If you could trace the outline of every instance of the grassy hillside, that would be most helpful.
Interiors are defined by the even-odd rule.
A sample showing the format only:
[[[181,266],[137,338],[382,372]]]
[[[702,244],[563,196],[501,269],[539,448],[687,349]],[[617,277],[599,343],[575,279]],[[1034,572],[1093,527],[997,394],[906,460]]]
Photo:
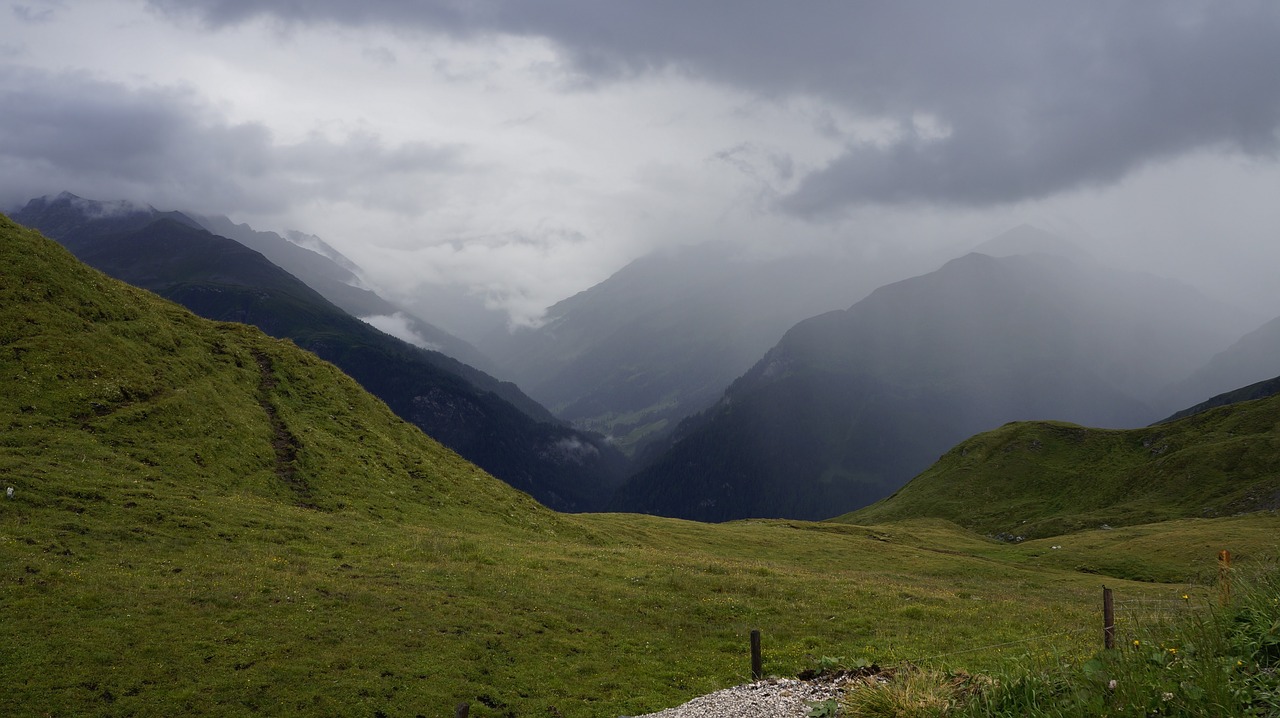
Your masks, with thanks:
[[[208,233],[182,214],[165,215],[149,209],[110,211],[114,205],[62,195],[54,201],[32,200],[19,215],[35,228],[46,228],[82,261],[112,276],[175,301],[207,319],[253,324],[274,337],[287,338],[341,368],[403,418],[518,489],[528,492],[551,509],[582,511],[601,507],[624,476],[626,459],[600,437],[567,428],[518,389],[440,353],[424,350],[387,335],[345,312],[262,255],[233,240]]]
[[[949,654],[928,664],[983,669],[1020,661],[1029,652],[1086,655],[1094,648],[1098,585],[1102,579],[1132,599],[1170,597],[1185,587],[1102,578],[1034,553],[1035,546],[999,544],[940,521],[874,527],[775,521],[709,525],[632,515],[558,515],[493,479],[423,435],[324,361],[241,325],[209,322],[78,264],[57,245],[0,217],[0,482],[15,493],[0,500],[1,715],[272,715],[449,716],[462,700],[479,716],[608,716],[653,711],[747,679],[747,631],[764,630],[765,672],[789,676],[826,656],[862,657],[886,664]],[[1226,519],[1171,531],[1160,547],[1179,556],[1151,560],[1171,580],[1208,571],[1220,537],[1252,555],[1274,554],[1274,527]],[[1119,531],[1073,549],[1075,562],[1098,561]],[[991,647],[1054,632],[1054,641]]]
[[[1013,537],[1043,537],[1107,525],[1114,527],[1183,518],[1225,516],[1280,508],[1280,395],[1212,409],[1177,421],[1136,430],[1102,430],[1051,422],[1012,423],[962,442],[890,498],[840,518],[848,523],[871,523],[923,517],[947,518],[980,533]]]

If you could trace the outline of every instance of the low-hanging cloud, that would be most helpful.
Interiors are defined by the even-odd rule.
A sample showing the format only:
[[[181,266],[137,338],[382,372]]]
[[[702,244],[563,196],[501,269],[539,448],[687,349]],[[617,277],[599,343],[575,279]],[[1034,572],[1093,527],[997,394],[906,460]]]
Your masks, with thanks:
[[[796,5],[767,0],[745,0],[730,6],[662,0],[622,3],[589,0],[489,0],[476,3],[318,0],[306,3],[235,0],[150,0],[151,6],[171,15],[192,14],[214,27],[266,16],[280,22],[379,25],[464,36],[491,33],[546,37],[559,46],[575,70],[597,83],[670,69],[770,98],[813,96],[861,116],[892,120],[909,129],[888,143],[854,138],[823,166],[808,167],[794,190],[778,199],[778,210],[815,219],[858,205],[920,203],[984,206],[1041,198],[1078,187],[1112,183],[1142,167],[1208,147],[1273,157],[1280,119],[1280,45],[1280,5],[1266,0],[1220,3],[1207,0],[1175,0],[1159,3],[1118,3],[1107,0],[1055,3],[990,0],[969,3],[903,2],[818,2]],[[923,137],[909,130],[920,115],[932,117],[949,130],[945,137]]]
[[[71,189],[88,196],[129,196],[157,205],[169,204],[204,213],[281,212],[296,202],[333,201],[407,213],[420,211],[420,198],[402,191],[406,178],[437,175],[459,170],[464,165],[461,147],[417,142],[388,147],[376,134],[357,131],[336,139],[318,133],[293,143],[280,143],[266,126],[254,122],[232,123],[192,89],[181,87],[131,87],[96,79],[84,73],[55,73],[10,66],[0,68],[0,170],[0,206],[10,207],[35,194]]]
[[[402,311],[386,315],[375,315],[358,317],[364,322],[385,333],[421,348],[440,352],[441,346],[430,341],[414,330],[411,318]]]

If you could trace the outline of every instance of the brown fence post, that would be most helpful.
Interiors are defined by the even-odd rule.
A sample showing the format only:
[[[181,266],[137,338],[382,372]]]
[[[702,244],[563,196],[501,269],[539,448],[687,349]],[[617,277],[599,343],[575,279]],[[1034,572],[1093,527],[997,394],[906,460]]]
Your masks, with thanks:
[[[757,629],[753,629],[750,633],[751,657],[751,673],[753,681],[757,681],[761,680],[763,676],[762,667],[761,644],[761,632]]]
[[[1113,593],[1111,589],[1103,586],[1103,607],[1104,649],[1114,649],[1115,645],[1115,627]]]
[[[455,710],[455,718],[468,718],[469,714],[470,703],[464,702],[459,704],[458,704]]]
[[[1220,601],[1220,605],[1225,606],[1230,602],[1231,596],[1231,555],[1230,551],[1224,549],[1218,553],[1219,567]]]

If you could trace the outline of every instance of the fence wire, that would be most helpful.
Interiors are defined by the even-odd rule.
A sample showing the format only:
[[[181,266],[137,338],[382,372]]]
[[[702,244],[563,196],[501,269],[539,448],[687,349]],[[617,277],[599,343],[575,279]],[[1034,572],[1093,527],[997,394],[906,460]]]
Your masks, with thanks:
[[[945,653],[919,658],[910,659],[902,662],[904,664],[909,663],[914,664],[962,654],[988,650],[1039,641],[1054,637],[1079,634],[1087,631],[1100,630],[1100,628],[1079,628],[1057,632],[1021,639]]]
[[[1188,597],[1167,599],[1153,598],[1130,598],[1123,601],[1115,601],[1112,607],[1116,610],[1115,623],[1116,630],[1126,628],[1121,624],[1130,624],[1143,615],[1165,615],[1200,609],[1209,605],[1208,601],[1198,597],[1194,599]],[[1105,629],[1100,623],[1096,626],[1080,627],[1019,639],[992,644],[978,646],[895,662],[894,665],[899,667],[927,662],[959,655],[1011,647],[1059,637],[1072,636],[1095,631],[1101,632]]]

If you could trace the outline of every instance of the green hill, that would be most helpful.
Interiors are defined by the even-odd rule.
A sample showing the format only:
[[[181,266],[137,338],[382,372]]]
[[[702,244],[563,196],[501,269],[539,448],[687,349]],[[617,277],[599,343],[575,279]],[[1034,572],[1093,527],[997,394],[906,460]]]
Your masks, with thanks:
[[[980,533],[1016,538],[1045,537],[1094,527],[1142,524],[1181,518],[1227,516],[1280,509],[1280,395],[1216,408],[1168,423],[1132,430],[1101,430],[1054,422],[1012,423],[961,442],[895,494],[871,506],[839,517],[838,521],[861,524],[925,517],[948,519]]]
[[[775,521],[709,525],[632,515],[560,515],[543,508],[423,435],[324,361],[243,325],[211,322],[81,265],[57,245],[0,217],[0,485],[15,492],[0,498],[0,676],[0,715],[451,716],[457,702],[470,702],[473,716],[609,716],[654,711],[747,679],[747,632],[763,630],[766,673],[791,676],[825,656],[859,657],[888,664],[949,654],[928,664],[977,670],[1020,658],[1032,637],[1059,634],[1052,650],[1086,656],[1096,643],[1098,576],[1079,573],[1077,562],[1110,576],[1184,580],[1212,569],[1215,549],[1226,544],[1246,556],[1274,555],[1275,522],[1253,517],[1181,523],[1163,537],[1094,531],[1072,548],[1071,562],[1035,542],[1007,546],[939,521],[874,527]],[[1185,587],[1106,579],[1124,598],[1167,598]],[[1132,546],[1158,541],[1159,550],[1117,566],[1104,561],[1122,538]]]
[[[181,214],[62,196],[51,202],[32,200],[19,215],[61,242],[82,261],[118,279],[156,293],[210,319],[251,324],[276,337],[288,339],[337,366],[408,421],[493,474],[556,510],[581,511],[600,508],[624,476],[626,459],[603,438],[568,428],[512,384],[497,380],[442,353],[421,349],[380,331],[344,311],[257,252],[233,240],[209,233]]]

